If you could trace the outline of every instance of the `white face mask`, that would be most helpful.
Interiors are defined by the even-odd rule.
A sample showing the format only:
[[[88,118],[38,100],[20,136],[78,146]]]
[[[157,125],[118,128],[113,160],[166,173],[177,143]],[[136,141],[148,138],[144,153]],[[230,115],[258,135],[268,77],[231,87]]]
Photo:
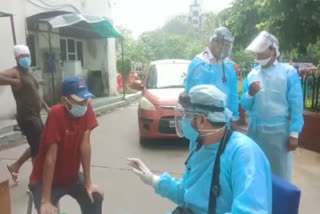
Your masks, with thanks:
[[[256,59],[255,61],[261,65],[261,66],[265,66],[269,63],[272,58],[271,55],[269,58],[260,60]]]
[[[199,135],[200,137],[207,136],[214,134],[220,131],[226,127],[224,125],[223,127],[218,129],[212,130],[199,130],[199,132],[202,131],[200,132],[205,132],[205,134],[201,134]]]

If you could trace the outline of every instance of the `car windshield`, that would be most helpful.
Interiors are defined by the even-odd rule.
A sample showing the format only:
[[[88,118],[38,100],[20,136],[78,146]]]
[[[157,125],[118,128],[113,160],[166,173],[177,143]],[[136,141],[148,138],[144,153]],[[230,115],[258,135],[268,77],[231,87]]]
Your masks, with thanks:
[[[152,66],[148,77],[147,88],[151,89],[160,88],[183,88],[185,85],[189,63],[167,63],[165,64],[160,64],[154,65]]]

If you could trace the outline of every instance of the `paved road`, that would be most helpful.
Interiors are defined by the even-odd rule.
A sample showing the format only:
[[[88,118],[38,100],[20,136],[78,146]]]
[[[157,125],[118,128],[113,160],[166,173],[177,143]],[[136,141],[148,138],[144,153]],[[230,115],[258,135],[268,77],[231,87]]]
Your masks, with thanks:
[[[110,214],[160,214],[172,209],[176,206],[172,203],[155,195],[150,187],[144,185],[129,169],[126,165],[126,157],[139,157],[149,166],[152,171],[159,174],[164,171],[168,171],[177,177],[181,177],[184,169],[184,162],[188,155],[188,146],[181,142],[168,141],[166,142],[151,142],[151,144],[145,147],[139,146],[137,120],[137,105],[132,105],[103,116],[99,118],[100,127],[93,131],[92,138],[93,151],[92,160],[92,170],[93,180],[104,189],[105,193],[104,209],[103,213]],[[315,213],[315,210],[320,210],[320,205],[318,201],[320,197],[320,155],[304,150],[299,150],[295,156],[295,161],[294,182],[303,190],[302,197],[301,209],[300,213],[304,214]],[[28,176],[31,169],[31,165],[29,161],[21,170],[19,186],[11,188],[13,209],[13,214],[22,214],[26,212],[27,201],[27,197],[25,192],[28,181]],[[11,149],[0,152],[0,181],[8,176],[6,168],[6,164],[17,158],[26,147],[26,145],[22,145]],[[63,211],[69,214],[77,214],[81,212],[75,201],[68,197],[61,199],[61,207]]]
[[[170,172],[176,176],[181,177],[184,169],[184,162],[188,154],[188,145],[179,141],[157,142],[150,142],[150,144],[142,148],[139,143],[137,120],[137,106],[134,104],[124,109],[120,109],[99,118],[99,127],[94,130],[92,134],[92,171],[94,181],[105,190],[104,213],[113,214],[140,214],[163,213],[174,208],[174,204],[155,195],[151,187],[144,185],[129,169],[126,164],[126,157],[138,157],[145,161],[152,171],[159,174],[166,170]],[[13,214],[21,214],[26,212],[27,201],[27,197],[25,193],[28,180],[28,174],[32,164],[28,163],[21,170],[19,187],[12,187]],[[5,165],[12,160],[17,158],[20,153],[26,148],[26,144],[11,149],[0,152],[1,166],[1,179],[8,176]],[[61,210],[70,214],[77,214],[81,212],[74,200],[69,197],[66,197],[61,200]]]

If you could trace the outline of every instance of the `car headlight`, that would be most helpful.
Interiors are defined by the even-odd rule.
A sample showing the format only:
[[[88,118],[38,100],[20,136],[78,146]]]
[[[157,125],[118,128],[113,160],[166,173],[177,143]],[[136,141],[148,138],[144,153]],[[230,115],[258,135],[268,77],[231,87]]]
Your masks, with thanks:
[[[147,99],[148,98],[142,97],[139,102],[139,107],[144,110],[150,111],[154,111],[156,110],[155,106]]]

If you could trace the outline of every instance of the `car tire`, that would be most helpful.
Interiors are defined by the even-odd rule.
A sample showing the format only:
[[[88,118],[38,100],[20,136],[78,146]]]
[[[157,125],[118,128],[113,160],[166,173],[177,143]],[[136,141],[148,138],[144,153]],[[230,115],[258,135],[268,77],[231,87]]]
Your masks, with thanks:
[[[147,142],[147,139],[144,138],[140,136],[139,141],[139,142],[141,146],[145,146]]]

